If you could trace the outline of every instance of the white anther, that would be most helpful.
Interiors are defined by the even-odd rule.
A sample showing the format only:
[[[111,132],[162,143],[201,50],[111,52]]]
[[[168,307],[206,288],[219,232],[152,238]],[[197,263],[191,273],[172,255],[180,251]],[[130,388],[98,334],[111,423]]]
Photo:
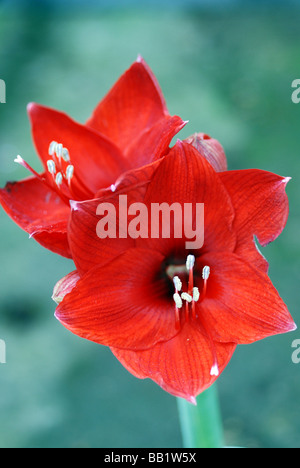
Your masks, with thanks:
[[[198,301],[200,297],[200,293],[198,288],[196,287],[194,287],[193,290],[193,301],[197,302]]]
[[[195,256],[193,255],[188,255],[186,262],[186,268],[189,272],[192,268],[193,269],[195,262]]]
[[[181,295],[181,299],[184,300],[185,300],[189,303],[191,303],[193,299],[191,295],[185,292],[184,291]]]
[[[69,183],[72,178],[74,174],[74,167],[73,165],[69,165],[68,167],[67,165],[66,173],[66,177]]]
[[[210,371],[210,375],[213,376],[218,376],[219,374],[219,369],[217,364],[214,364],[211,369]]]
[[[176,275],[173,279],[173,281],[176,291],[180,292],[182,287],[182,283],[179,277],[177,276]]]
[[[59,142],[56,146],[56,154],[59,159],[62,158],[63,150],[63,145],[60,143]]]
[[[70,162],[70,157],[69,152],[67,148],[63,147],[62,150],[62,158],[63,158],[65,162]]]
[[[47,163],[48,170],[51,175],[56,174],[56,166],[54,161],[52,160],[48,160]]]
[[[210,268],[209,266],[205,266],[202,271],[202,277],[205,281],[206,280],[209,278],[210,272]]]
[[[63,177],[61,173],[62,172],[58,172],[56,176],[56,177],[55,181],[58,187],[60,187],[63,181]]]
[[[57,142],[56,141],[52,141],[50,144],[48,153],[49,153],[50,156],[54,156],[54,155],[56,151],[57,146]]]
[[[176,305],[176,306],[178,309],[182,307],[183,303],[182,304],[182,300],[179,294],[177,293],[176,292],[173,296],[174,301]]]

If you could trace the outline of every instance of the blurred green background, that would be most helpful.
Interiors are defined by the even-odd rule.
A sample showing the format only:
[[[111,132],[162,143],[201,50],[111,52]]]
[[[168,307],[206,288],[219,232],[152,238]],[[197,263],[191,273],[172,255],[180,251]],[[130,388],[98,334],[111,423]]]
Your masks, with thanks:
[[[41,167],[33,147],[26,111],[27,102],[34,101],[64,111],[80,122],[85,122],[98,102],[140,53],[152,68],[163,90],[170,112],[190,121],[181,134],[183,138],[196,131],[206,132],[220,140],[226,151],[230,169],[258,168],[293,177],[287,189],[290,200],[290,216],[286,229],[277,241],[263,250],[270,263],[270,276],[296,321],[300,323],[299,305],[300,161],[300,105],[291,103],[292,81],[300,76],[300,13],[298,2],[212,1],[90,2],[73,2],[9,1],[0,3],[0,76],[7,84],[7,104],[0,104],[0,184],[27,176],[26,171],[12,162],[18,153],[37,169]],[[108,349],[76,337],[63,328],[53,316],[55,305],[50,299],[55,282],[74,268],[71,262],[51,254],[30,239],[0,210],[0,338],[6,341],[8,363],[0,365],[0,447],[182,447],[175,399],[148,380],[140,381],[124,370]],[[300,331],[291,334],[274,337],[252,345],[240,346],[218,382],[227,445],[250,447],[300,447],[300,366],[292,363],[292,340],[300,338]]]

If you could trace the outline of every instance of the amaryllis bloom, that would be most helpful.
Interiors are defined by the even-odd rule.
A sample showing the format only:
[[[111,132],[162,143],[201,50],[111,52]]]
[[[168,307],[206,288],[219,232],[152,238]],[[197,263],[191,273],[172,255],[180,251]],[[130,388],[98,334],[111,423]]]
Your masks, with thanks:
[[[254,235],[262,246],[274,240],[284,228],[288,214],[288,203],[285,189],[288,179],[268,172],[254,169],[250,170],[225,171],[226,162],[221,146],[214,140],[208,140],[211,150],[205,145],[206,135],[196,135],[185,142],[178,141],[166,157],[126,176],[112,191],[106,190],[99,199],[82,202],[73,202],[69,231],[70,246],[77,269],[58,283],[53,296],[57,303],[56,316],[65,327],[79,336],[107,346],[127,369],[138,378],[150,378],[171,394],[195,402],[195,397],[213,383],[225,368],[238,344],[248,344],[269,336],[295,330],[295,324],[286,307],[267,275],[267,263],[256,247]],[[184,230],[181,237],[176,235],[174,219],[170,224],[170,236],[118,236],[99,239],[96,233],[99,220],[99,206],[110,204],[117,208],[123,194],[127,195],[128,204],[140,202],[150,211],[155,203],[171,207],[204,204],[204,245],[194,249],[187,248],[187,236]],[[195,209],[188,221],[193,228],[197,225]],[[128,216],[128,227],[134,218]],[[116,222],[121,223],[120,213]]]
[[[35,147],[43,165],[43,172],[40,174],[33,170],[19,155],[16,160],[34,175],[20,182],[8,183],[5,188],[0,190],[0,203],[13,220],[40,244],[52,251],[67,257],[71,256],[67,235],[67,225],[70,212],[69,200],[85,200],[93,198],[100,189],[113,185],[120,175],[126,171],[142,166],[162,157],[168,150],[172,138],[186,124],[177,116],[170,116],[163,95],[155,77],[143,59],[140,57],[122,76],[99,104],[85,125],[79,124],[63,113],[34,103],[29,104],[28,111]]]

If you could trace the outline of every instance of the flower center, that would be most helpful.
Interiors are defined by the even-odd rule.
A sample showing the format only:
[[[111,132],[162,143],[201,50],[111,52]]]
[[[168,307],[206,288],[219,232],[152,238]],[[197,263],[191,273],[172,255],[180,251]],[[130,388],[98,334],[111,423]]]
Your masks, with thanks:
[[[77,200],[79,197],[75,194],[71,184],[74,174],[74,167],[71,163],[69,152],[62,144],[52,141],[50,144],[48,153],[51,159],[47,160],[47,165],[48,173],[51,175],[53,183],[45,175],[41,175],[36,172],[19,154],[14,161],[28,170],[45,185],[50,188],[55,190],[62,200],[68,205],[71,198]],[[82,191],[87,188],[77,178],[77,182],[80,182]],[[76,192],[79,190],[76,186]]]
[[[196,260],[194,255],[188,255],[185,265],[169,265],[166,270],[167,274],[172,280],[174,285],[175,291],[173,295],[173,299],[175,304],[175,328],[180,331],[182,319],[188,322],[191,320],[199,320],[199,324],[202,328],[205,335],[208,338],[213,357],[213,362],[210,373],[215,376],[219,375],[219,370],[214,342],[208,329],[205,325],[204,318],[198,316],[196,309],[196,303],[204,300],[207,290],[207,285],[210,274],[210,267],[205,265],[202,271],[202,288],[199,283],[196,287],[195,285],[194,270]],[[183,291],[183,281],[187,286],[187,291]]]
[[[49,148],[49,156],[52,158],[47,161],[47,165],[48,171],[51,175],[54,183],[59,190],[63,192],[63,194],[69,198],[75,198],[72,189],[71,185],[71,181],[74,175],[74,167],[71,163],[70,155],[68,149],[64,147],[61,143],[57,143],[56,141],[51,141]]]
[[[196,319],[196,309],[195,305],[199,300],[202,301],[206,295],[207,283],[210,272],[209,266],[205,266],[202,271],[203,284],[202,293],[200,294],[199,288],[194,285],[194,277],[195,255],[188,255],[185,265],[169,265],[167,269],[167,274],[173,281],[175,292],[173,295],[173,299],[175,303],[176,328],[180,330],[180,316],[179,309],[182,309],[185,305],[185,317],[186,321],[189,321],[191,315],[193,319]],[[182,291],[182,282],[179,276],[180,275],[184,280],[187,273],[188,274],[187,291]]]

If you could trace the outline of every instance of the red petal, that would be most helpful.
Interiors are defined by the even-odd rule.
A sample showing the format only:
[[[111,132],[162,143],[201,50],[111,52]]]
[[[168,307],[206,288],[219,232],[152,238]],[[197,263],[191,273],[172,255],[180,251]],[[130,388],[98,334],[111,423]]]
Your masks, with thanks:
[[[57,194],[35,177],[32,177],[22,181],[13,183],[8,183],[4,189],[0,189],[0,202],[6,212],[14,221],[18,225],[43,246],[54,252],[67,257],[71,257],[67,236],[67,225],[70,212],[70,208],[64,203],[60,199]]]
[[[177,336],[167,342],[159,343],[149,350],[139,351],[130,351],[122,349],[111,348],[112,352],[129,371],[138,378],[150,378],[168,392],[175,396],[182,397],[192,402],[194,401],[195,397],[207,388],[215,381],[217,377],[210,375],[213,362],[213,358],[210,345],[210,342],[197,325],[192,323],[186,323]],[[231,343],[214,343],[217,355],[220,373],[222,372],[232,356],[235,349],[236,345]]]
[[[160,341],[169,339],[176,334],[174,304],[172,299],[168,295],[168,286],[165,280],[158,277],[163,259],[158,253],[140,249],[129,249],[122,255],[104,267],[92,269],[79,281],[71,293],[67,295],[57,309],[56,316],[64,326],[77,335],[104,345],[132,349],[147,349]]]
[[[143,201],[149,182],[153,174],[158,168],[160,161],[156,162],[138,169],[123,174],[117,181],[114,188],[114,193],[110,189],[101,191],[96,195],[100,198],[84,202],[72,202],[72,208],[69,226],[69,240],[74,262],[78,270],[82,274],[96,266],[102,266],[111,261],[116,257],[129,248],[134,247],[135,241],[128,236],[125,239],[119,238],[119,195],[127,194],[128,206],[133,202]],[[100,239],[97,234],[97,225],[100,219],[97,213],[98,206],[104,203],[109,203],[115,208],[117,228],[117,238]]]
[[[77,186],[79,190],[83,186],[85,190],[85,198],[89,198],[98,190],[103,187],[106,187],[115,182],[121,173],[129,169],[128,164],[124,159],[117,147],[105,137],[90,129],[71,120],[66,114],[33,103],[28,106],[28,111],[32,126],[33,137],[37,151],[46,169],[47,169],[47,162],[50,158],[48,152],[50,143],[53,141],[60,143],[69,150],[71,161],[75,168],[74,176],[72,180],[72,186]]]
[[[100,267],[111,261],[129,248],[134,247],[134,241],[129,237],[123,239],[107,237],[106,239],[101,239],[97,234],[97,225],[100,220],[100,216],[97,216],[97,210],[99,205],[107,202],[113,207],[115,207],[116,223],[118,219],[117,216],[118,210],[116,197],[106,200],[96,199],[85,202],[71,202],[72,209],[69,227],[69,241],[73,259],[76,266],[81,275],[97,266]]]
[[[227,170],[227,161],[225,153],[223,148],[221,144],[216,140],[203,133],[195,133],[195,134],[185,140],[185,141],[193,146],[198,150],[201,155],[205,157],[215,170],[215,171],[220,172]]]
[[[264,271],[268,271],[268,264],[258,251],[255,245],[254,239],[254,235],[257,236],[259,243],[264,246],[276,239],[282,231],[286,224],[289,210],[287,196],[285,192],[286,185],[289,179],[281,177],[272,173],[255,169],[248,170],[231,171],[220,173],[221,179],[230,195],[236,214],[234,224],[234,228],[237,233],[237,246],[235,252]]]
[[[184,210],[184,204],[188,203],[195,207],[197,203],[204,203],[204,242],[203,251],[216,250],[224,250],[233,251],[235,246],[235,235],[231,228],[234,216],[231,200],[218,175],[204,157],[191,145],[179,141],[170,152],[162,161],[151,181],[144,200],[150,214],[152,204],[166,203],[170,206],[174,203],[180,203],[182,214]],[[157,239],[153,238],[138,240],[138,245],[158,250],[167,255],[176,247],[183,249],[187,238],[174,239],[174,231],[169,239]],[[190,224],[194,223],[195,219],[191,219]],[[185,229],[183,225],[183,234]]]
[[[210,330],[214,339],[224,342],[235,342],[239,344],[247,344],[270,336],[295,330],[295,324],[285,305],[267,275],[254,267],[244,260],[236,255],[225,252],[214,252],[204,256],[200,259],[203,266],[208,265],[211,271],[207,285],[207,291],[205,299],[197,304],[199,319],[204,320],[206,328]]]
[[[127,149],[134,139],[147,129],[152,127],[158,121],[168,114],[164,98],[155,77],[143,59],[139,58],[119,79],[114,86],[100,103],[87,123],[87,125],[100,132],[112,140],[120,149]]]
[[[167,257],[176,245],[180,250],[185,250],[186,238],[178,239],[132,239],[128,236],[124,239],[120,239],[118,233],[118,217],[117,221],[117,239],[98,239],[96,232],[99,218],[96,214],[98,205],[104,202],[108,202],[114,205],[118,214],[119,194],[128,195],[128,206],[133,202],[145,202],[150,219],[152,203],[180,203],[182,208],[183,203],[204,203],[205,215],[204,252],[210,249],[219,250],[227,249],[233,251],[235,247],[235,236],[231,229],[232,220],[234,215],[228,194],[216,173],[207,161],[191,146],[186,143],[179,142],[166,157],[154,164],[126,174],[116,185],[116,191],[96,200],[80,203],[72,203],[73,207],[69,229],[69,240],[73,256],[77,269],[82,274],[97,265],[102,265],[111,260],[125,250],[135,245],[160,251]],[[148,233],[151,235],[151,225]],[[107,190],[101,193],[107,194]]]
[[[166,116],[155,124],[150,128],[138,135],[125,151],[125,156],[133,167],[141,167],[165,155],[174,136],[185,126],[186,122],[183,122],[181,118],[176,116],[172,117],[170,116]]]
[[[37,230],[31,235],[38,243],[52,252],[60,255],[67,258],[72,258],[68,242],[67,235],[67,224],[61,223],[57,223],[46,228]]]

